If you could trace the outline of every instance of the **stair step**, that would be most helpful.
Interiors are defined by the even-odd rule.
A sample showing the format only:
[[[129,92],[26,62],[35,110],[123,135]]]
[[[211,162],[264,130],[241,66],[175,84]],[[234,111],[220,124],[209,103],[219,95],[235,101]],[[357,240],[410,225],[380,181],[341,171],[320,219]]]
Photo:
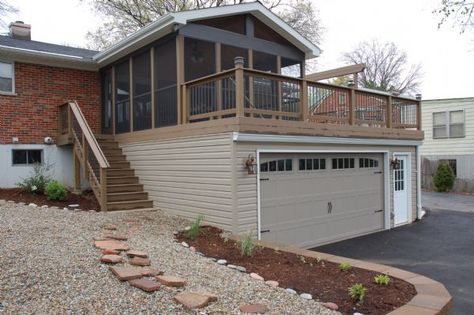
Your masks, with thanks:
[[[120,184],[132,184],[139,183],[138,177],[134,176],[112,176],[114,177],[109,177],[107,178],[107,182],[109,185]]]
[[[120,161],[108,160],[109,163],[111,168],[118,169],[129,169],[130,167],[130,162],[126,161]]]
[[[132,201],[126,201],[108,202],[107,204],[107,208],[109,211],[120,210],[127,210],[145,208],[152,208],[153,206],[153,201],[149,200],[134,200]]]
[[[119,184],[107,185],[107,193],[126,192],[143,192],[143,185],[141,184],[135,183],[137,184]]]
[[[96,134],[94,135],[97,140],[114,140],[114,135],[108,134]]]
[[[148,199],[148,193],[144,192],[122,192],[118,193],[108,193],[107,196],[107,202],[125,201],[140,200],[144,200]]]
[[[122,149],[120,148],[107,148],[101,147],[102,150],[106,156],[111,155],[123,155]]]
[[[132,169],[127,169],[113,168],[109,168],[107,171],[108,177],[134,176],[134,170]]]
[[[102,150],[113,149],[118,149],[120,148],[117,142],[105,142],[99,141],[99,146],[100,146]]]
[[[108,159],[109,163],[111,162],[127,162],[127,161],[126,157],[123,154],[119,155],[111,155],[107,156],[106,154],[107,161]]]

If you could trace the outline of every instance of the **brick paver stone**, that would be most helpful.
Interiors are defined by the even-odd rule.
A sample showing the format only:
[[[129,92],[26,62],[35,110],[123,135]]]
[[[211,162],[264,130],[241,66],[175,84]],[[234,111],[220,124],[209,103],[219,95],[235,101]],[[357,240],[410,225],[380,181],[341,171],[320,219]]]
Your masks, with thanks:
[[[104,249],[102,252],[103,255],[118,255],[120,252],[116,250],[110,249]]]
[[[206,306],[211,302],[211,298],[209,296],[197,293],[187,292],[181,292],[174,297],[174,300],[183,305],[185,308],[190,309],[202,308]]]
[[[143,251],[134,250],[130,250],[126,252],[129,257],[135,257],[148,258],[148,254],[147,253]]]
[[[117,240],[126,241],[128,238],[128,236],[124,234],[116,234],[106,233],[105,235],[104,233],[104,238],[113,239]]]
[[[262,304],[248,304],[240,307],[240,311],[243,313],[256,314],[263,314],[267,312],[268,310],[267,306],[266,306]]]
[[[136,279],[142,278],[142,274],[140,268],[128,267],[114,266],[112,266],[109,268],[120,281],[126,281]]]
[[[129,250],[129,246],[126,244],[120,241],[116,240],[97,240],[96,242],[95,240],[95,245],[97,248],[104,249],[108,249],[121,251],[125,251]]]
[[[144,267],[140,269],[143,276],[151,276],[153,277],[164,274],[163,273],[163,271],[162,271],[148,267]]]
[[[101,262],[106,263],[113,263],[113,264],[122,262],[122,257],[118,255],[103,255],[100,260]]]
[[[161,282],[164,285],[172,287],[183,287],[186,283],[187,282],[186,279],[174,276],[160,275],[156,277],[160,283]]]
[[[160,286],[161,285],[157,282],[152,280],[144,279],[135,279],[129,281],[129,284],[144,291],[149,292],[153,292],[159,290]]]
[[[150,259],[146,258],[138,257],[134,257],[128,262],[132,265],[139,266],[149,266],[151,263]]]

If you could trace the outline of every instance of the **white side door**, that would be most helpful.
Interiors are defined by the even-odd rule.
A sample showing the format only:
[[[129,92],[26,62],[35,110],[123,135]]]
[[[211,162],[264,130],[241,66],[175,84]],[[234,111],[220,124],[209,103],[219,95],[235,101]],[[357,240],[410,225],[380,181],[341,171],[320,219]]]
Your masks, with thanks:
[[[394,224],[397,225],[408,223],[409,217],[408,213],[409,209],[408,204],[408,176],[409,178],[408,169],[408,157],[405,155],[397,155],[396,157],[399,162],[399,168],[393,171],[394,185]]]

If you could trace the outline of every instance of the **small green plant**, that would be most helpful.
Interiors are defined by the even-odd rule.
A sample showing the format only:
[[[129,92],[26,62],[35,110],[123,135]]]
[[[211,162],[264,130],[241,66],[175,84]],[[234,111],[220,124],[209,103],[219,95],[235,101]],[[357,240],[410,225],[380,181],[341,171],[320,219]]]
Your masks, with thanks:
[[[339,268],[340,270],[345,272],[350,270],[352,267],[350,263],[346,262],[342,262],[339,266]]]
[[[43,194],[47,185],[51,180],[50,174],[48,174],[51,166],[46,164],[33,164],[33,169],[30,174],[30,176],[22,179],[22,181],[16,184],[18,186],[24,190],[36,194]]]
[[[362,304],[364,299],[366,289],[361,283],[357,283],[348,288],[350,298],[356,301],[357,303],[358,304]]]
[[[437,166],[433,179],[433,182],[435,187],[438,192],[446,192],[452,189],[454,183],[455,177],[454,173],[450,166],[446,163],[442,163]]]
[[[45,191],[45,195],[46,195],[48,200],[62,201],[67,199],[67,191],[64,185],[57,181],[50,181],[46,186]]]
[[[195,240],[201,233],[201,224],[204,218],[204,216],[202,215],[198,215],[198,216],[194,222],[192,224],[189,229],[190,230],[185,231],[185,234],[186,238],[193,240]]]
[[[252,254],[254,249],[253,238],[253,236],[251,231],[249,231],[244,234],[242,239],[240,242],[240,248],[241,256],[245,256],[249,257],[253,255]]]
[[[387,275],[383,274],[379,274],[374,277],[374,279],[375,283],[381,285],[388,285],[390,281],[390,277]]]

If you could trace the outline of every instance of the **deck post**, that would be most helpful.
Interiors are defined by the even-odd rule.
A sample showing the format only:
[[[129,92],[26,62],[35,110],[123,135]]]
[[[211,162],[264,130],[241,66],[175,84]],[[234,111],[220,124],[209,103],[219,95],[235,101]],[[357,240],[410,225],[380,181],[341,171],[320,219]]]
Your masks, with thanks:
[[[308,119],[309,114],[308,111],[309,107],[308,104],[308,88],[307,81],[303,79],[301,82],[301,98],[300,102],[301,110],[301,120],[303,121],[307,121]]]
[[[393,120],[392,113],[392,96],[390,95],[389,94],[387,102],[386,117],[386,127],[388,128],[392,128],[392,118]]]
[[[349,123],[350,125],[354,125],[355,123],[355,116],[356,100],[356,96],[355,89],[353,86],[350,91],[349,113]]]
[[[243,117],[244,115],[244,71],[243,67],[244,63],[244,58],[242,57],[235,57],[234,60],[236,71],[235,69],[236,94],[236,98],[235,96],[236,102],[236,117]]]
[[[72,114],[71,109],[69,103],[67,105],[67,120],[68,128],[67,126],[68,132],[68,139],[73,139],[73,135],[72,130],[73,126],[72,125]]]
[[[422,111],[421,106],[422,94],[416,94],[416,104],[417,102],[416,112],[417,118],[416,116],[417,130],[422,130]]]

